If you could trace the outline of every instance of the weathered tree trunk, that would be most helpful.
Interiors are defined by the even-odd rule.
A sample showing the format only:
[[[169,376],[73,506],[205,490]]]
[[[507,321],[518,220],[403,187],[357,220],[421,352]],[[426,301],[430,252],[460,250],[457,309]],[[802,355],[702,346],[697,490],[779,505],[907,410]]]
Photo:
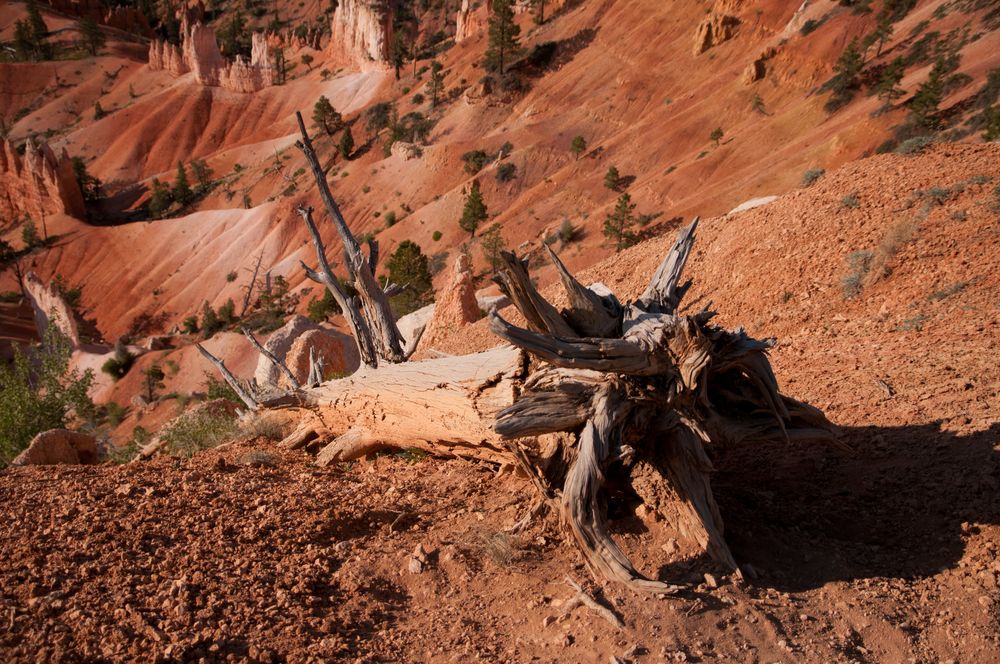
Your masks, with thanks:
[[[417,448],[440,454],[516,463],[528,473],[545,503],[558,510],[593,573],[643,591],[672,592],[678,588],[641,575],[610,537],[605,522],[605,486],[610,475],[625,478],[633,492],[737,576],[741,573],[724,539],[722,519],[710,488],[710,449],[763,441],[834,440],[834,429],[819,410],[780,394],[766,354],[774,341],[750,339],[742,330],[728,331],[710,324],[713,312],[678,315],[678,305],[691,283],[679,283],[697,229],[697,218],[681,234],[642,295],[624,308],[614,296],[600,296],[581,286],[551,251],[571,306],[560,312],[540,296],[528,276],[526,262],[506,252],[497,281],[532,329],[517,328],[492,311],[491,330],[536,360],[509,346],[474,355],[364,369],[301,394],[319,419],[315,429],[335,438],[320,454],[321,462],[345,461],[384,447]]]
[[[493,430],[493,421],[498,412],[512,404],[526,372],[522,351],[506,346],[473,355],[388,365],[375,369],[363,367],[349,377],[327,382],[302,394],[303,402],[318,415],[318,425],[340,436],[321,451],[318,461],[321,465],[348,460],[387,447],[420,449],[433,454],[462,456],[496,462],[513,461],[513,457],[507,452],[502,437]]]
[[[311,208],[300,208],[299,212],[308,225],[317,251],[321,269],[320,274],[306,268],[308,276],[330,288],[348,319],[357,340],[363,364],[375,367],[380,359],[393,363],[406,361],[401,338],[385,292],[374,277],[378,252],[376,243],[370,242],[370,255],[368,259],[362,254],[360,246],[348,227],[332,194],[301,115],[298,111],[296,115],[301,137],[296,144],[302,151],[310,165],[322,200],[342,242],[346,266],[350,279],[357,291],[361,305],[360,310],[356,303],[347,301],[332,274],[320,236],[311,218]]]

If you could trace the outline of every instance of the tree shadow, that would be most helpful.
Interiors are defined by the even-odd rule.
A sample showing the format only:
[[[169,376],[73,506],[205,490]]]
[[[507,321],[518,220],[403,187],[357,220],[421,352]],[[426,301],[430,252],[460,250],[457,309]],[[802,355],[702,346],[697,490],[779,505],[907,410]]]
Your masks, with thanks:
[[[849,455],[824,446],[765,444],[730,450],[718,460],[713,486],[726,526],[726,538],[738,562],[759,574],[758,583],[793,592],[821,587],[831,581],[878,577],[908,578],[932,575],[956,565],[964,552],[963,534],[975,531],[975,524],[1000,523],[1000,455],[995,447],[1000,441],[1000,423],[987,430],[963,436],[940,430],[939,422],[920,425],[846,428],[842,440],[856,451]]]
[[[598,30],[594,28],[586,28],[565,39],[545,42],[538,44],[522,59],[510,68],[529,78],[538,78],[561,68],[567,64],[581,51],[590,45],[596,36]]]
[[[106,188],[114,191],[89,210],[88,218],[88,224],[94,226],[114,226],[148,219],[147,211],[134,208],[135,204],[147,193],[148,189],[146,185],[142,183],[119,185],[112,183]]]

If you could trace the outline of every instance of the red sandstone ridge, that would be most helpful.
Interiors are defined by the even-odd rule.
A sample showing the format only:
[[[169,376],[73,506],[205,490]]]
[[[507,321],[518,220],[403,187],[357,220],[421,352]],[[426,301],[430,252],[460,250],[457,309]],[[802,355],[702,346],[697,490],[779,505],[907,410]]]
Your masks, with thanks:
[[[80,218],[85,215],[83,196],[74,176],[72,162],[64,148],[58,156],[47,143],[28,139],[23,157],[19,155],[11,142],[4,139],[0,145],[0,216],[11,219],[27,215],[36,220],[58,214],[66,214]]]

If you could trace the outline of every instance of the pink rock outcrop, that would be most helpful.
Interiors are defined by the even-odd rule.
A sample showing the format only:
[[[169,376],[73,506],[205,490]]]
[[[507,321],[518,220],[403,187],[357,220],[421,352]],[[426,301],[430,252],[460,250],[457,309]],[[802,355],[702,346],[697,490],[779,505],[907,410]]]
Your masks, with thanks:
[[[85,216],[83,196],[74,174],[71,159],[64,149],[57,157],[47,143],[28,139],[23,157],[19,154],[11,142],[4,140],[0,144],[0,216],[6,219],[16,219],[28,214],[37,223],[47,216],[58,214],[66,214],[80,218]]]
[[[166,71],[178,77],[192,72],[198,84],[247,93],[256,91],[274,84],[276,72],[271,62],[267,37],[262,33],[253,33],[250,61],[238,55],[233,61],[226,60],[219,49],[214,29],[199,22],[189,23],[185,16],[181,25],[181,45],[177,46],[158,39],[152,41],[149,49],[148,62],[150,69]]]
[[[713,13],[698,25],[695,35],[693,54],[698,55],[732,38],[740,22],[738,18],[734,16]]]
[[[392,13],[385,3],[374,2],[373,0],[340,0],[331,20],[331,37],[328,48],[329,53],[334,59],[351,66],[361,69],[384,68],[389,59],[389,48],[393,38]]]
[[[437,343],[453,334],[460,328],[478,320],[481,316],[480,308],[477,300],[468,257],[461,253],[455,263],[451,280],[443,292],[439,292],[436,299],[434,314],[419,343],[419,354],[423,355]]]
[[[44,283],[34,272],[29,272],[25,275],[24,282],[25,290],[33,310],[37,330],[40,338],[44,337],[45,332],[50,324],[56,326],[75,348],[80,347],[80,338],[74,314],[71,308],[53,285]]]
[[[71,464],[96,464],[98,456],[96,440],[93,436],[64,429],[53,429],[38,434],[24,450],[11,462],[12,466]]]
[[[321,364],[323,377],[346,373],[348,367],[345,355],[345,344],[354,342],[348,336],[326,329],[313,329],[302,333],[293,343],[285,357],[285,364],[300,383],[304,385],[310,373],[310,352]],[[282,374],[279,385],[283,386],[285,378]]]
[[[477,34],[485,31],[489,15],[490,2],[474,3],[470,0],[463,0],[456,16],[456,23],[455,42],[460,43]]]

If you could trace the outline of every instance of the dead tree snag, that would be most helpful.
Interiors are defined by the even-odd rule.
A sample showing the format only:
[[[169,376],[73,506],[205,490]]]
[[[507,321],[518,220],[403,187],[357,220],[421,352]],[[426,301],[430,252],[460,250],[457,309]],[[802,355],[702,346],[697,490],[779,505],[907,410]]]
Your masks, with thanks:
[[[322,200],[341,240],[349,279],[357,290],[360,307],[352,301],[346,307],[333,292],[347,318],[363,319],[367,334],[356,319],[350,324],[357,339],[362,360],[368,366],[377,366],[380,359],[393,364],[405,361],[401,338],[385,292],[373,275],[378,255],[377,244],[370,242],[370,254],[368,258],[363,255],[360,245],[348,227],[332,194],[301,115],[297,111],[296,116],[301,136],[295,145],[301,149],[309,164]],[[318,276],[314,271],[306,270],[310,277],[324,276],[322,283],[334,281],[319,232],[304,208],[300,208],[299,213],[307,223],[315,245],[322,271]],[[358,338],[359,330],[365,338]],[[348,314],[349,309],[355,309],[354,313]]]

